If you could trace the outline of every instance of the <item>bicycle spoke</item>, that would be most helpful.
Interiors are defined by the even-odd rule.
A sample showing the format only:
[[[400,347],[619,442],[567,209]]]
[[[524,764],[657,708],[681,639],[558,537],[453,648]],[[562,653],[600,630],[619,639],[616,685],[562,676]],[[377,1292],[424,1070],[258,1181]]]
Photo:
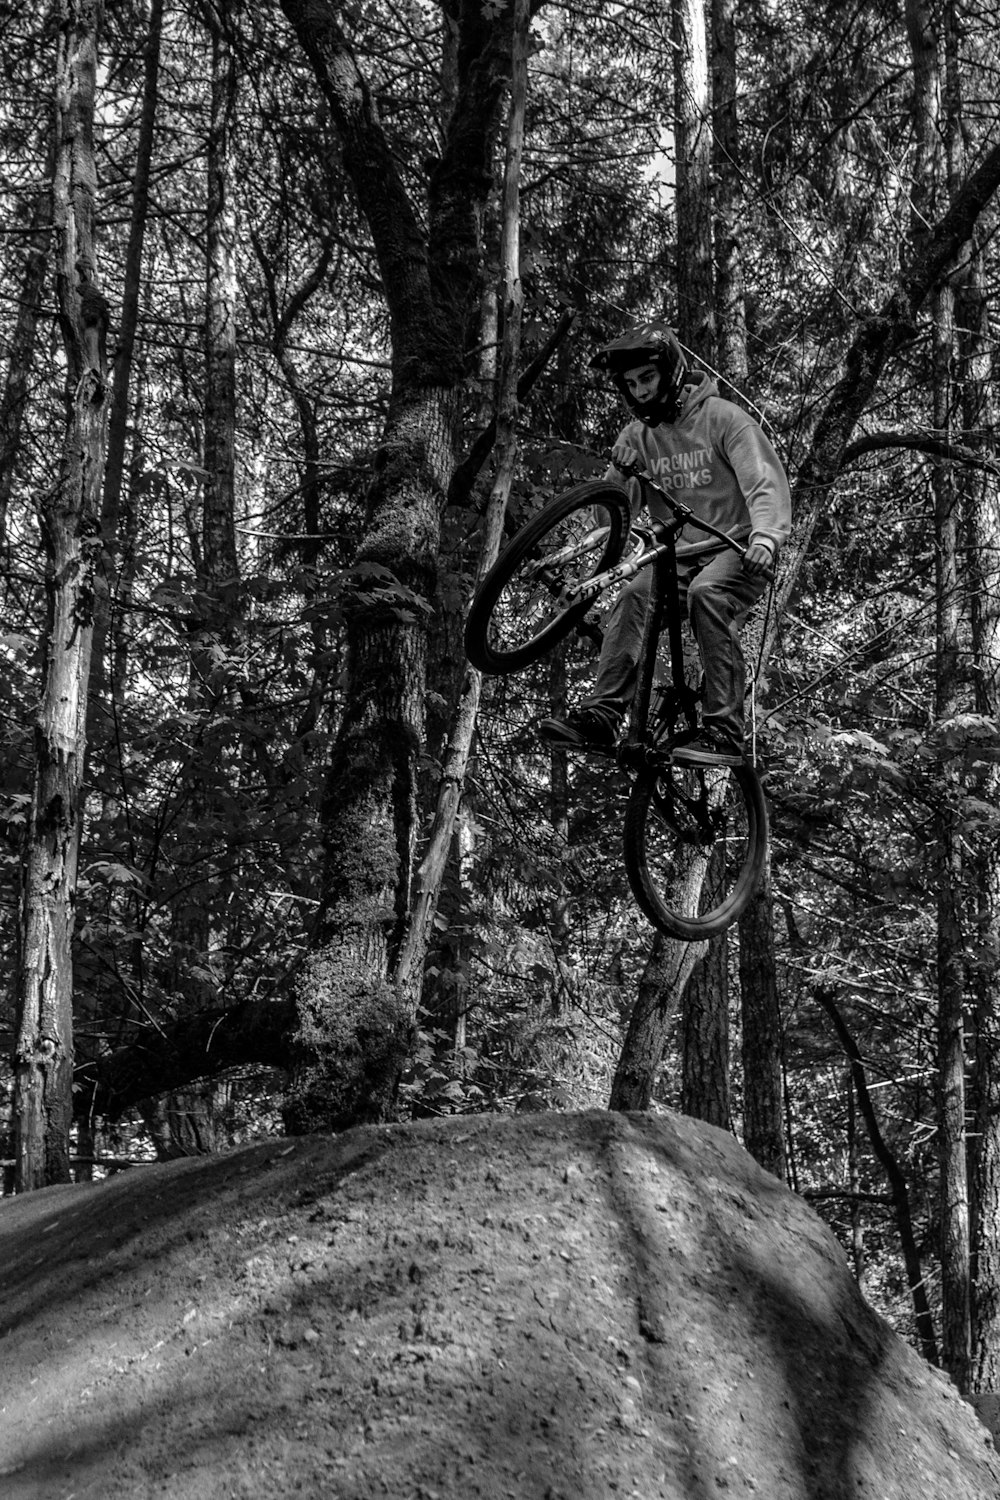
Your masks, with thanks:
[[[590,614],[590,604],[572,591],[605,571],[620,557],[628,525],[628,503],[623,491],[606,483],[591,482],[555,498],[518,532],[504,550],[478,592],[466,626],[466,649],[471,661],[483,671],[500,673],[519,669],[540,656]]]
[[[571,589],[594,573],[608,535],[608,524],[598,527],[590,525],[588,515],[572,511],[539,537],[532,552],[512,575],[500,594],[491,616],[488,640],[493,651],[502,654],[512,651],[521,643],[542,636],[573,602]]]

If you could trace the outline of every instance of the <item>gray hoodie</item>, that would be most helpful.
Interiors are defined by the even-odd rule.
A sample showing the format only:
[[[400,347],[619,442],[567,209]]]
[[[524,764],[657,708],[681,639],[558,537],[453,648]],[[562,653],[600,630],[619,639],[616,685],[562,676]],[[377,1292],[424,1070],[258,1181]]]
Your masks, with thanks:
[[[791,506],[788,482],[776,452],[758,424],[739,407],[719,396],[716,382],[702,372],[693,372],[682,392],[681,411],[676,421],[651,427],[638,420],[629,423],[618,439],[639,452],[644,467],[657,483],[695,513],[741,542],[765,542],[776,555],[790,534]],[[678,557],[723,545],[689,525],[678,538]],[[612,465],[606,477],[628,486],[635,514],[640,505],[639,487]],[[669,510],[655,492],[647,488],[648,509],[654,518],[669,519]]]

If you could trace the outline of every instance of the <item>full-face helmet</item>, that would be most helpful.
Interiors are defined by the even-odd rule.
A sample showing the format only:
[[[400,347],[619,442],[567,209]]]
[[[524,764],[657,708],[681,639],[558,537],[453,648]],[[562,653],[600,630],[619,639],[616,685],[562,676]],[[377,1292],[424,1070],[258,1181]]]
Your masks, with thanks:
[[[637,417],[648,425],[674,421],[679,413],[681,392],[689,367],[676,335],[667,324],[655,320],[638,324],[616,339],[598,349],[590,362],[590,366],[608,373],[627,404]],[[625,383],[625,372],[646,363],[652,364],[660,373],[660,388],[655,398],[641,402],[631,395]]]

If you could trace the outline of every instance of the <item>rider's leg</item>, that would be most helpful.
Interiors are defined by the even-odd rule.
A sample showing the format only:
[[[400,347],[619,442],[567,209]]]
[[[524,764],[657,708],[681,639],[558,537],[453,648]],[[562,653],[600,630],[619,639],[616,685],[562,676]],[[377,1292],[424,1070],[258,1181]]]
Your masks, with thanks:
[[[637,664],[641,649],[650,580],[650,569],[644,569],[623,590],[605,622],[603,642],[592,693],[563,719],[542,718],[538,726],[539,734],[549,743],[565,747],[613,750],[618,730],[634,691]]]
[[[637,664],[641,650],[652,570],[646,567],[621,592],[604,625],[604,638],[596,673],[593,691],[581,707],[597,709],[612,718],[616,725],[621,722],[631,701],[635,684]]]
[[[744,708],[747,671],[738,633],[751,609],[764,591],[765,581],[745,573],[737,554],[728,549],[712,556],[702,567],[681,565],[681,588],[686,597],[688,613],[701,656],[704,671],[703,724],[706,730],[741,748],[744,735]]]

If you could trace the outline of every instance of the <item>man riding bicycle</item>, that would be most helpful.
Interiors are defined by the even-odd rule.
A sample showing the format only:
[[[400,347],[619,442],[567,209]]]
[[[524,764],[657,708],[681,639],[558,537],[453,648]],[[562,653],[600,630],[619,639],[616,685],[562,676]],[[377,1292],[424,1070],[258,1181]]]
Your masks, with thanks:
[[[777,455],[761,428],[743,409],[719,396],[717,383],[701,371],[691,370],[672,330],[661,321],[644,322],[597,351],[590,366],[607,372],[634,416],[616,440],[606,478],[628,488],[634,518],[643,502],[641,485],[624,471],[638,467],[697,515],[747,545],[743,557],[690,526],[677,539],[678,580],[703,667],[702,727],[697,737],[675,748],[673,758],[680,764],[738,765],[743,758],[746,669],[738,632],[764,587],[790,531],[791,509],[788,481]],[[608,618],[592,694],[563,720],[542,719],[538,731],[551,745],[611,750],[632,696],[650,584],[650,569],[644,569],[623,589]],[[671,520],[664,501],[650,491],[648,509],[653,519]]]

